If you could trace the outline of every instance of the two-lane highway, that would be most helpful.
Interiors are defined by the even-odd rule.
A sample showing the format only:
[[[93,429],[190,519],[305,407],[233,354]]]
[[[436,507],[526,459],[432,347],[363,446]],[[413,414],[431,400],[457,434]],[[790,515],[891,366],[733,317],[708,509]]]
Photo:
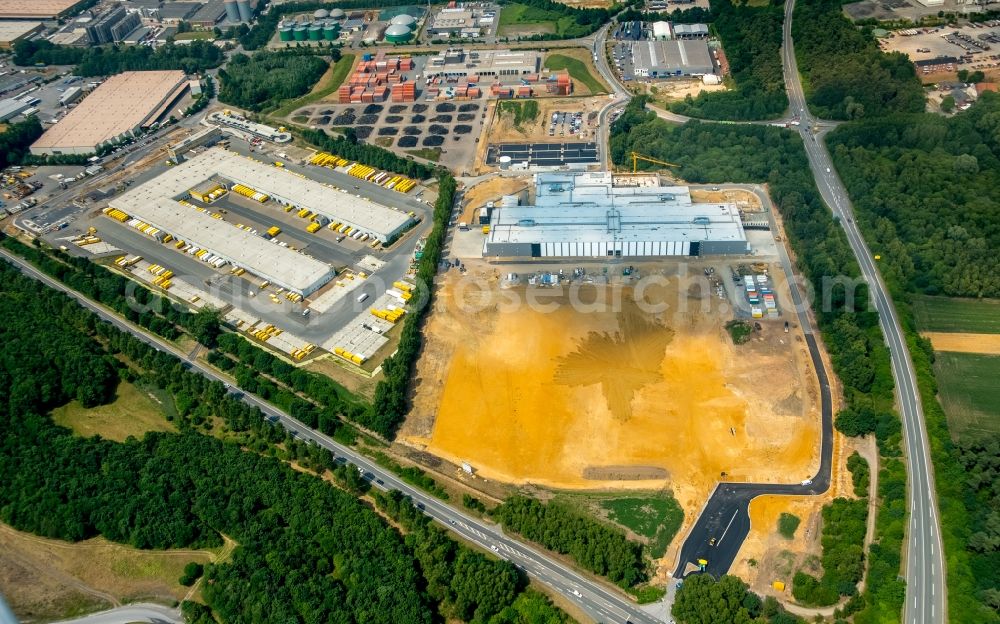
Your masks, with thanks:
[[[908,535],[906,575],[906,595],[904,605],[904,624],[935,624],[947,621],[945,571],[938,519],[933,471],[921,400],[910,353],[893,303],[869,249],[855,222],[851,203],[823,141],[823,133],[814,133],[811,127],[817,124],[808,111],[795,57],[791,29],[795,0],[786,0],[783,30],[783,63],[785,70],[785,82],[793,112],[797,109],[801,114],[800,130],[813,174],[822,197],[840,222],[866,282],[890,353],[898,407],[902,418],[908,468],[910,521]]]
[[[409,496],[428,515],[459,536],[512,562],[531,577],[545,584],[577,605],[596,621],[608,624],[622,624],[627,621],[637,624],[663,624],[659,620],[645,612],[617,590],[578,572],[553,556],[505,535],[499,526],[471,516],[432,497],[421,490],[412,487],[368,458],[318,432],[307,427],[284,412],[248,393],[240,393],[242,400],[260,409],[271,422],[284,427],[297,437],[321,446],[358,467],[364,473],[369,473],[373,486],[387,490],[396,489]],[[191,370],[228,385],[228,381],[221,374],[199,361],[188,359],[188,355],[170,343],[148,332],[37,270],[26,261],[5,250],[0,250],[0,258],[18,267],[21,272],[57,290],[64,292],[106,321],[160,350],[171,354],[190,365]]]

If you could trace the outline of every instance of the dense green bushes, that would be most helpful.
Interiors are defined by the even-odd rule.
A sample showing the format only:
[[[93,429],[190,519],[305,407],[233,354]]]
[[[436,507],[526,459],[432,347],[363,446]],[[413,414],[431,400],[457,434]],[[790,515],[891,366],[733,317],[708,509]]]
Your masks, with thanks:
[[[888,54],[881,52],[869,28],[860,29],[843,14],[841,0],[798,0],[792,24],[798,68],[802,76],[810,110],[822,118],[833,119],[853,119],[878,116],[896,112],[922,112],[925,106],[922,86],[908,57],[900,52]]]
[[[793,584],[793,596],[802,603],[822,606],[834,604],[842,596],[851,596],[857,593],[857,585],[863,577],[865,558],[863,548],[866,526],[868,501],[864,499],[851,500],[838,498],[822,508],[823,525],[821,540],[823,550],[821,558],[824,575],[818,579],[802,572],[795,573]]]
[[[14,238],[4,237],[1,244],[10,251],[24,258],[43,272],[92,299],[112,309],[130,321],[139,325],[168,340],[174,340],[181,336],[183,329],[192,330],[196,324],[196,315],[128,279],[82,257],[73,258],[60,251],[47,252],[37,248],[25,246]],[[202,325],[202,331],[209,330]]]
[[[28,149],[32,143],[42,135],[43,129],[36,116],[31,116],[24,121],[11,124],[0,134],[0,169],[21,163],[25,156],[29,154]]]
[[[860,498],[867,499],[869,495],[870,475],[870,469],[866,460],[856,451],[848,457],[846,465],[851,474],[854,494]]]
[[[724,0],[711,0],[712,27],[721,40],[730,68],[734,89],[721,92],[704,92],[693,98],[671,103],[670,110],[676,113],[707,119],[749,120],[779,117],[789,107],[784,87],[780,50],[782,38],[783,1],[773,0],[765,7],[753,7]]]
[[[641,545],[627,539],[624,532],[594,519],[562,504],[554,502],[545,504],[533,499],[517,495],[510,497],[490,513],[507,530],[515,532],[551,550],[569,555],[581,566],[623,587],[630,587],[647,580],[648,575]]]
[[[1000,219],[995,208],[1000,199],[1000,96],[987,92],[970,110],[947,120],[932,114],[895,116],[843,125],[827,137],[833,158],[852,198],[872,250],[882,256],[880,268],[885,278],[902,289],[933,295],[980,297],[1000,297],[1000,256],[994,252],[1000,248]]]
[[[786,612],[772,596],[763,601],[755,594],[749,591],[745,583],[737,577],[726,575],[717,581],[708,574],[699,574],[687,577],[678,591],[672,610],[672,614],[680,624],[704,624],[708,623],[747,624],[754,622],[765,624],[801,624],[803,620]]]
[[[223,51],[210,42],[197,40],[182,45],[168,44],[155,49],[145,46],[100,46],[79,48],[55,45],[45,40],[19,41],[14,48],[14,62],[19,65],[51,64],[66,65],[76,65],[73,72],[84,77],[105,76],[128,71],[167,70],[182,70],[189,75],[220,66],[225,57]]]
[[[298,54],[293,51],[272,52],[260,51],[251,56],[234,53],[224,69],[219,70],[220,87],[219,101],[257,112],[278,107],[282,101],[297,98],[309,92],[327,70],[329,63],[319,56]],[[339,50],[331,50],[334,62],[340,58]]]

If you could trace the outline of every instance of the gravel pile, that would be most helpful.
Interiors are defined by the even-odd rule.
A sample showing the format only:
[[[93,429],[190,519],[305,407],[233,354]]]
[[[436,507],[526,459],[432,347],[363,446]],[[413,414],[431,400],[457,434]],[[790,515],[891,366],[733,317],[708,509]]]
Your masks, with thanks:
[[[447,114],[440,114],[430,119],[431,122],[447,123],[451,123],[453,120],[453,115]]]
[[[363,109],[363,114],[368,115],[376,115],[380,113],[384,110],[384,106],[379,104],[370,104]]]
[[[377,123],[378,119],[378,115],[372,114],[366,114],[361,116],[357,119],[357,123],[362,124],[373,124]]]
[[[425,113],[428,109],[428,105],[424,104],[414,104],[411,109],[413,113]]]
[[[384,122],[390,124],[394,124],[402,122],[403,117],[399,115],[389,115],[385,117]]]
[[[373,128],[372,126],[356,126],[354,130],[357,138],[360,139],[366,139],[372,134]]]
[[[417,146],[417,138],[413,136],[404,136],[399,138],[397,142],[397,146],[403,148],[411,148]]]
[[[422,145],[426,147],[436,147],[442,145],[444,141],[444,138],[440,136],[431,136],[423,138]]]
[[[418,136],[422,134],[423,130],[419,128],[412,126],[407,126],[403,131],[404,135],[414,136]]]
[[[356,118],[356,114],[354,109],[346,109],[333,119],[333,124],[341,126],[346,125],[354,125]]]
[[[444,113],[453,112],[456,110],[456,106],[453,104],[445,102],[447,103],[440,103],[435,107],[435,111],[439,113]]]
[[[461,113],[457,115],[457,121],[462,122],[473,121],[476,116],[474,113]]]
[[[446,127],[438,125],[431,125],[427,131],[432,135],[446,135],[450,132]]]
[[[389,108],[389,114],[397,114],[401,113],[405,111],[407,107],[404,105],[394,105]]]
[[[472,112],[478,111],[480,107],[478,104],[471,103],[467,103],[459,106],[458,111],[463,113]]]
[[[381,127],[378,131],[378,136],[397,136],[399,129],[395,127]]]
[[[472,126],[460,124],[455,126],[453,130],[455,134],[463,135],[468,134],[472,132]]]

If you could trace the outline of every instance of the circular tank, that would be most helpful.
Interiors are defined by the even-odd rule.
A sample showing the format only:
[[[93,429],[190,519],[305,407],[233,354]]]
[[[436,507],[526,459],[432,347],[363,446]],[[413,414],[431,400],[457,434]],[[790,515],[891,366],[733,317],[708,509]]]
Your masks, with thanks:
[[[340,26],[337,22],[331,21],[327,21],[324,26],[323,33],[325,40],[331,41],[337,39],[340,33]]]
[[[329,17],[335,19],[341,19],[345,17],[345,13],[342,9],[334,8],[329,11]]]
[[[504,155],[499,158],[499,165],[502,170],[507,170],[511,166],[512,157]]]
[[[394,17],[390,20],[390,25],[400,25],[410,27],[415,24],[416,20],[413,16],[406,14],[401,14]]]
[[[318,41],[322,39],[323,35],[323,26],[317,23],[309,27],[308,32],[308,39],[312,41]]]
[[[289,26],[284,26],[279,29],[279,35],[280,41],[287,42],[292,41],[294,37],[293,32],[293,28]]]
[[[315,19],[324,19],[329,17],[329,11],[322,9],[317,9],[313,14]]]
[[[408,41],[412,36],[411,30],[406,26],[398,24],[393,24],[386,29],[385,34],[385,40],[392,43],[400,43]]]
[[[301,24],[293,29],[293,34],[294,40],[298,41],[302,41],[306,40],[309,26],[306,24]]]

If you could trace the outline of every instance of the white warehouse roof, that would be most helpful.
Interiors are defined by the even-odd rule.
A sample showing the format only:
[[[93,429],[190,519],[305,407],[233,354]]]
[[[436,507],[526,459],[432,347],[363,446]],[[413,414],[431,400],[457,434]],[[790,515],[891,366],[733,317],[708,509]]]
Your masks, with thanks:
[[[316,181],[222,148],[212,148],[160,177],[183,178],[176,181],[171,197],[182,194],[198,183],[214,175],[258,190],[286,203],[311,210],[332,220],[341,222],[367,233],[384,242],[403,231],[412,220],[405,212],[392,209],[377,203],[363,200]]]

